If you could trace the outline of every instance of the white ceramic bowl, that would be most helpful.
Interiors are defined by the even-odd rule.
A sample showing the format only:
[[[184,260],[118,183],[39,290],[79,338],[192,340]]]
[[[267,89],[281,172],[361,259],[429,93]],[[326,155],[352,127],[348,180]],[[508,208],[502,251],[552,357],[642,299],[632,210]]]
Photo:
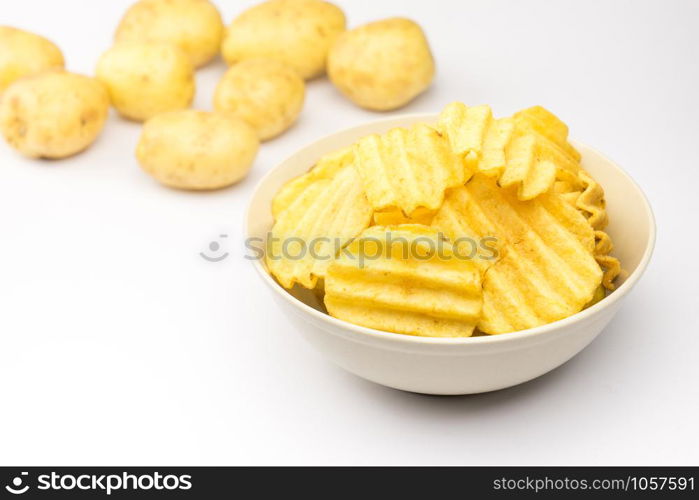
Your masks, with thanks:
[[[339,366],[361,377],[389,387],[421,393],[450,395],[476,393],[497,390],[525,382],[546,373],[567,361],[589,344],[603,329],[621,306],[622,300],[637,282],[647,267],[655,242],[655,222],[649,203],[636,183],[618,166],[594,150],[580,143],[573,143],[582,154],[582,165],[604,186],[610,220],[608,230],[615,245],[615,254],[629,274],[617,290],[595,305],[568,318],[536,328],[503,335],[453,339],[417,337],[385,332],[354,325],[334,318],[322,312],[318,299],[313,293],[289,293],[269,276],[262,261],[253,261],[260,278],[269,288],[273,299],[313,346]],[[436,115],[427,114],[396,117],[377,121],[329,135],[304,148],[274,168],[261,180],[252,197],[246,217],[246,237],[264,238],[272,226],[271,201],[276,192],[285,182],[309,169],[322,155],[348,145],[367,134],[384,132],[396,126],[408,126],[418,121],[435,122]]]

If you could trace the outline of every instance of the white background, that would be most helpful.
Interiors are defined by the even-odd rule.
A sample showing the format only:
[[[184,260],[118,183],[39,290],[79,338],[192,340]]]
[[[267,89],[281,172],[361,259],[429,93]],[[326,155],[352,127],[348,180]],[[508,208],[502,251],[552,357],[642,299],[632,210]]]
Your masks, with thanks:
[[[472,104],[489,103],[500,116],[537,103],[551,108],[569,124],[574,137],[597,148],[619,162],[647,192],[657,216],[659,239],[649,271],[601,337],[572,361],[540,379],[508,390],[470,397],[426,397],[383,388],[341,371],[316,354],[287,323],[248,262],[242,259],[242,213],[257,181],[280,160],[321,135],[383,116],[357,109],[323,79],[308,83],[307,104],[299,123],[283,136],[264,145],[249,178],[235,187],[206,195],[163,189],[139,169],[133,155],[140,127],[112,116],[98,142],[84,154],[60,162],[28,161],[0,143],[0,463],[8,464],[697,464],[699,460],[699,343],[698,188],[699,3],[688,1],[623,2],[342,0],[351,26],[393,15],[411,16],[425,27],[437,59],[438,75],[431,90],[401,111],[434,113],[453,99]],[[64,49],[70,70],[91,73],[129,1],[23,0],[0,4],[0,22],[44,34]],[[198,72],[196,107],[209,110],[214,86],[226,67],[219,61]],[[222,233],[230,235],[221,244],[231,255],[218,265],[205,262],[197,255]],[[217,0],[227,23],[252,1]]]

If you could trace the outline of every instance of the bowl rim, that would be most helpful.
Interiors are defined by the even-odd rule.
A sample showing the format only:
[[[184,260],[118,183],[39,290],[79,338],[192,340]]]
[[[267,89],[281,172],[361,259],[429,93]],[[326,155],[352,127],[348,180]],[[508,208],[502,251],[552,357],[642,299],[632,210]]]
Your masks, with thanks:
[[[636,268],[627,278],[623,284],[602,300],[592,306],[560,320],[533,328],[501,334],[465,337],[429,337],[409,335],[379,330],[349,323],[322,312],[306,304],[289,293],[269,274],[262,263],[262,259],[252,260],[252,265],[268,287],[302,314],[307,314],[332,328],[337,328],[376,340],[391,341],[406,344],[441,345],[467,345],[498,344],[518,341],[527,338],[539,337],[562,329],[583,321],[611,307],[628,294],[644,273],[648,265],[654,249],[656,240],[656,226],[655,217],[647,197],[635,180],[618,164],[597,150],[577,140],[570,141],[595,153],[619,171],[640,195],[649,227],[649,237],[642,256]],[[413,113],[392,116],[342,129],[325,135],[303,146],[270,169],[257,183],[248,201],[244,215],[243,227],[245,238],[250,237],[250,214],[253,200],[257,198],[263,186],[275,175],[276,170],[300,152],[318,143],[337,135],[365,127],[370,124],[377,124],[411,120],[434,120],[438,115],[434,113]]]

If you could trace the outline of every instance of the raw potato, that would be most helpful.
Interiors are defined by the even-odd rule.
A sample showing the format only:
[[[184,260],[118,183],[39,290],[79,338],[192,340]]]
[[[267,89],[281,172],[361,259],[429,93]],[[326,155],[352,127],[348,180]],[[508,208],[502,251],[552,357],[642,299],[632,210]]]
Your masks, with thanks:
[[[184,52],[173,45],[144,43],[122,43],[114,46],[102,55],[97,66],[97,77],[108,89],[113,106],[125,117],[134,120],[143,121],[163,112],[188,108],[193,98],[195,90],[194,69]]]
[[[24,76],[35,74],[48,69],[62,69],[64,65],[64,58],[59,48],[47,39],[35,34],[15,28],[0,25],[0,94],[14,81]]]
[[[268,140],[278,135],[291,126],[298,116],[303,106],[305,95],[305,83],[292,68],[280,62],[270,59],[250,59],[236,64],[227,71],[217,86],[214,99],[214,106],[217,111],[230,112],[249,123],[256,131],[260,140]]]
[[[276,59],[287,64],[296,70],[302,78],[307,79],[324,74],[328,50],[339,34],[345,30],[345,16],[341,9],[330,3],[319,0],[271,0],[248,9],[236,18],[227,30],[222,47],[223,58],[231,65],[245,59],[262,57]]]
[[[115,37],[117,42],[162,42],[176,45],[188,55],[193,65],[197,67],[205,65],[216,56],[220,48],[224,28],[220,14],[215,6],[207,0],[140,0],[129,8],[118,26]]]
[[[109,100],[107,92],[97,80],[84,76],[57,70],[26,77],[17,81],[8,87],[0,103],[0,128],[8,143],[28,157],[63,158],[84,150],[95,140],[102,130],[109,111]]]
[[[160,114],[145,123],[136,151],[137,158],[143,169],[161,183],[174,188],[196,190],[210,190],[228,186],[244,178],[252,165],[259,147],[259,142],[253,129],[243,121],[230,114],[189,110]]]
[[[433,78],[435,71],[434,61],[427,41],[421,28],[415,23],[407,19],[399,18],[392,18],[371,23],[346,32],[340,36],[331,49],[328,56],[328,73],[331,80],[342,93],[358,105],[364,108],[382,111],[400,108],[428,88]]]

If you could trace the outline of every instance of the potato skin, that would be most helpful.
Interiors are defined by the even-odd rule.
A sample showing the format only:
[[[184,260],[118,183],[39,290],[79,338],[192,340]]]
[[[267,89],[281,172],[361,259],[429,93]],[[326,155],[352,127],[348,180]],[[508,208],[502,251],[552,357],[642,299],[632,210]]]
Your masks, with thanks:
[[[85,149],[92,144],[102,130],[109,112],[109,100],[107,92],[97,80],[81,75],[56,70],[22,78],[9,86],[0,101],[0,129],[9,144],[26,156],[57,159],[73,155]]]
[[[140,0],[129,8],[122,18],[115,35],[116,42],[149,42],[174,44],[186,53],[195,67],[200,67],[211,61],[219,52],[224,29],[220,13],[212,3],[207,0]]]
[[[114,46],[102,55],[98,63],[96,73],[97,77],[107,88],[113,105],[123,117],[138,121],[144,121],[160,113],[187,108],[191,103],[195,90],[194,69],[187,56],[175,46],[164,44],[138,43],[121,43]]]
[[[276,59],[287,64],[296,70],[302,78],[309,79],[324,74],[328,50],[339,34],[345,30],[345,16],[340,8],[328,2],[320,0],[269,0],[245,11],[233,21],[227,30],[222,46],[222,54],[227,63],[231,65],[243,60],[253,58],[269,58]]]
[[[256,156],[259,146],[259,142],[253,129],[243,121],[230,114],[189,110],[185,110],[161,114],[147,121],[144,125],[136,151],[136,156],[143,170],[165,185],[174,188],[192,190],[210,190],[226,187],[244,178],[249,171]]]
[[[233,113],[253,127],[262,141],[270,139],[282,133],[292,125],[303,108],[305,96],[305,83],[292,68],[280,62],[269,59],[249,59],[234,65],[223,76],[216,89],[214,99],[214,107],[217,111]]]
[[[63,54],[57,46],[47,39],[38,35],[12,27],[0,26],[0,94],[12,83],[19,78],[37,73],[49,69],[63,69],[65,64]]]
[[[421,28],[411,20],[400,18],[391,18],[370,23],[346,32],[340,36],[331,48],[328,57],[328,75],[335,86],[347,97],[361,107],[380,111],[396,109],[406,104],[425,90],[430,84],[435,74],[435,64],[427,41]]]

